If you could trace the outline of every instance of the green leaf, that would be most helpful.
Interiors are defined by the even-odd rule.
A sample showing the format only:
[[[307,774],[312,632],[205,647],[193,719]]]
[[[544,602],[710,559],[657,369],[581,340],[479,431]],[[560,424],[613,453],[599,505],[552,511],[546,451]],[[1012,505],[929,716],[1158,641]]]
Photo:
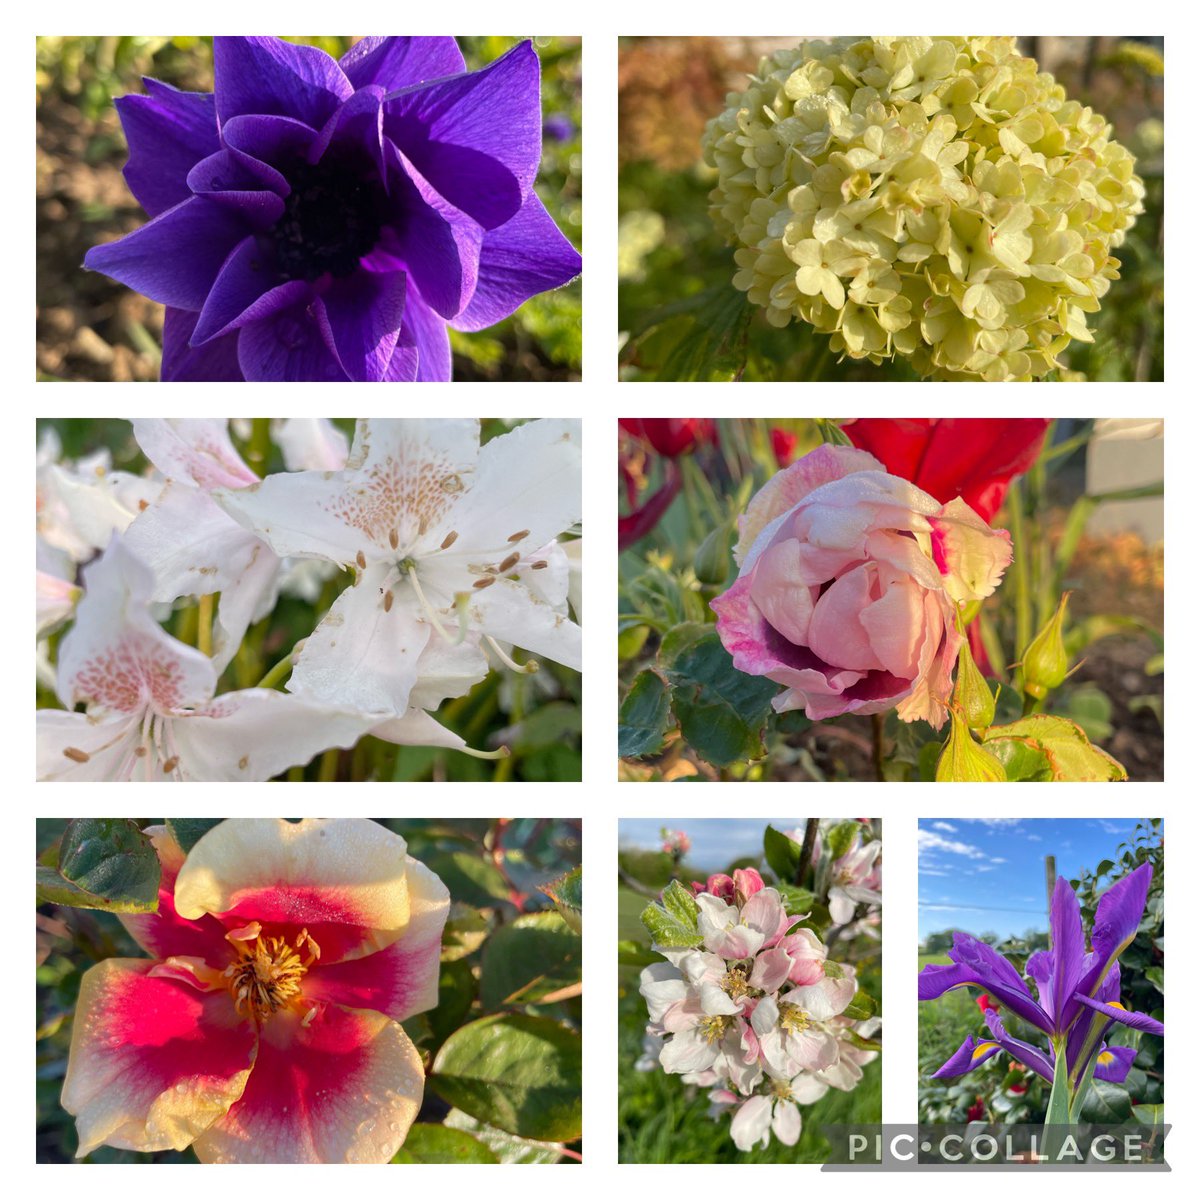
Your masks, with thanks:
[[[1132,1107],[1133,1116],[1139,1123],[1149,1126],[1161,1126],[1164,1122],[1164,1106],[1160,1104],[1137,1104]]]
[[[1113,757],[1090,743],[1084,731],[1075,723],[1063,717],[1046,714],[1033,714],[1004,726],[993,726],[982,733],[983,743],[1004,765],[1009,779],[1048,779],[1056,781],[1114,781],[1127,779],[1127,772]],[[1034,770],[1036,759],[1029,755],[1031,750],[1045,762],[1039,770]]]
[[[419,1123],[411,1127],[403,1145],[391,1161],[395,1163],[496,1163],[500,1161],[494,1151],[468,1132],[443,1125]]]
[[[559,913],[570,927],[578,934],[582,934],[582,866],[578,866],[544,885],[539,885],[538,890],[549,897],[554,903]]]
[[[1128,1092],[1122,1087],[1112,1083],[1093,1079],[1091,1089],[1082,1106],[1079,1117],[1084,1123],[1118,1125],[1133,1120],[1135,1108],[1131,1103]]]
[[[779,686],[770,681],[738,671],[713,628],[706,626],[701,633],[675,631],[665,640],[658,656],[671,686],[671,702],[683,736],[695,752],[714,766],[721,767],[762,757],[765,752],[763,741],[764,726]]]
[[[463,1130],[470,1133],[490,1148],[501,1163],[513,1164],[518,1163],[557,1163],[562,1157],[562,1143],[539,1141],[518,1137],[479,1121],[458,1109],[451,1109],[444,1121],[446,1127]]]
[[[791,916],[802,916],[811,913],[816,905],[817,901],[815,894],[806,888],[780,884],[778,888],[787,914]]]
[[[656,313],[657,323],[637,335],[627,353],[648,378],[675,381],[687,380],[726,381],[736,378],[744,370],[747,356],[747,337],[752,311],[744,294],[725,283],[688,297]]]
[[[698,919],[699,907],[690,891],[677,880],[672,880],[663,891],[661,902],[648,905],[641,914],[641,921],[649,933],[655,946],[662,948],[685,948],[699,946],[704,941],[698,930]]]
[[[484,943],[490,928],[488,921],[476,908],[455,901],[451,906],[449,917],[443,933],[441,960],[447,962],[463,958],[472,953]]]
[[[434,855],[426,864],[443,880],[453,900],[480,907],[495,907],[497,903],[509,900],[509,889],[503,875],[495,864],[482,858],[478,854],[462,851]]]
[[[828,831],[825,836],[830,858],[836,860],[842,857],[850,848],[859,832],[865,827],[858,822],[852,820],[841,822]]]
[[[510,924],[502,927],[488,939],[483,952],[480,997],[485,1010],[493,1011],[504,1007],[554,1002],[557,994],[580,981],[582,972],[581,939],[555,911],[520,916]]]
[[[427,1013],[433,1045],[439,1045],[455,1031],[467,1018],[476,997],[477,987],[475,975],[469,963],[461,959],[451,962],[444,962],[440,965],[438,998],[436,1007]]]
[[[856,1021],[865,1020],[873,1016],[877,1008],[876,1000],[868,993],[862,989],[858,989],[842,1015]]]
[[[221,822],[222,818],[215,819],[167,819],[167,826],[175,840],[186,856],[204,835]]]
[[[79,819],[68,822],[60,843],[42,856],[36,867],[38,904],[50,903],[73,907],[128,913],[157,911],[161,870],[159,859],[150,840],[133,821],[116,819]]]
[[[786,835],[768,824],[764,832],[763,843],[764,857],[780,883],[788,885],[794,884],[801,861],[802,846]]]
[[[557,701],[548,704],[544,704],[532,712],[519,723],[513,745],[513,752],[518,755],[527,754],[542,748],[563,742],[571,744],[581,732],[581,712],[578,705],[564,701]]]
[[[618,739],[618,752],[621,757],[639,757],[655,753],[661,749],[670,718],[670,705],[666,684],[653,670],[642,670],[635,679],[619,710]]]
[[[571,1141],[582,1134],[582,1065],[580,1036],[556,1021],[522,1014],[500,1014],[474,1021],[456,1030],[440,1049],[431,1068],[429,1083],[445,1100],[473,1116],[510,1133],[542,1141]]]

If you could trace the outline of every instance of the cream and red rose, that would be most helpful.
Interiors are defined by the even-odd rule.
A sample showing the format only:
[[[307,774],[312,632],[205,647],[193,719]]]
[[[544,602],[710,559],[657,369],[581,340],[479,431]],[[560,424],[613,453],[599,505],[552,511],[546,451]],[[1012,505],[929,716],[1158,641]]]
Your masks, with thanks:
[[[402,1143],[421,1105],[424,1081],[421,1058],[399,1022],[436,1005],[442,932],[450,896],[436,875],[409,856],[403,838],[366,819],[313,820],[235,819],[222,822],[199,840],[187,858],[165,828],[149,829],[162,865],[158,911],[120,918],[151,959],[106,959],[84,974],[61,1103],[76,1119],[81,1156],[103,1144],[138,1151],[192,1148],[201,1162],[388,1162]]]
[[[895,707],[903,721],[924,719],[938,729],[945,721],[959,636],[955,626],[956,606],[991,595],[1012,557],[1008,533],[992,529],[959,497],[943,505],[910,482],[888,474],[874,456],[852,447],[823,445],[774,477],[755,495],[739,523],[740,538],[734,552],[741,571],[733,586],[712,602],[720,637],[739,671],[772,679],[785,688],[773,702],[778,712],[801,708],[815,721],[849,713],[878,713]]]

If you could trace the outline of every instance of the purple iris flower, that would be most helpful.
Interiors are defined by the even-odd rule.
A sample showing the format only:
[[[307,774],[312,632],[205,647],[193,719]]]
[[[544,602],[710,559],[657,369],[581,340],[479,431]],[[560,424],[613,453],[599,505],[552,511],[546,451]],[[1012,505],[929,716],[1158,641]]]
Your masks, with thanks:
[[[1011,963],[992,947],[966,934],[955,933],[950,965],[927,965],[918,978],[919,1000],[934,1000],[953,987],[979,985],[1006,1009],[1048,1037],[1049,1052],[1009,1034],[998,1011],[984,1014],[991,1039],[968,1038],[933,1077],[952,1078],[965,1074],[1002,1050],[1052,1083],[1058,1054],[1064,1054],[1071,1096],[1080,1098],[1092,1077],[1111,1082],[1124,1081],[1136,1052],[1130,1048],[1105,1045],[1104,1035],[1117,1022],[1161,1037],[1163,1024],[1147,1014],[1126,1010],[1120,1003],[1121,980],[1118,959],[1134,938],[1143,915],[1153,869],[1147,862],[1112,885],[1100,899],[1091,935],[1091,951],[1086,946],[1078,899],[1066,879],[1058,878],[1051,901],[1051,950],[1035,952],[1027,961],[1026,973],[1037,986],[1037,999]]]
[[[452,375],[448,327],[471,332],[501,321],[532,295],[564,284],[580,273],[581,259],[532,189],[541,156],[540,63],[528,40],[479,71],[469,72],[453,37],[364,38],[338,61],[316,48],[264,37],[216,37],[213,44],[214,92],[192,94],[146,78],[147,93],[115,101],[130,149],[124,178],[152,220],[124,238],[89,250],[84,264],[165,305],[163,380],[355,381],[445,381]]]

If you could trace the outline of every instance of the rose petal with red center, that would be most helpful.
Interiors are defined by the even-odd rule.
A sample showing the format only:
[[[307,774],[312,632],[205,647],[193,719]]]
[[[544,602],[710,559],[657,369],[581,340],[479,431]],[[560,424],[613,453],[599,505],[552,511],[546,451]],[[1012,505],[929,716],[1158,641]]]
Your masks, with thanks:
[[[405,840],[376,823],[358,819],[305,820],[295,824],[281,819],[245,818],[217,825],[193,849],[177,878],[174,898],[177,911],[189,920],[207,913],[218,915],[229,929],[257,919],[271,934],[292,940],[305,927],[320,948],[322,962],[329,963],[373,953],[400,939],[410,921]]]
[[[62,1104],[76,1119],[81,1157],[102,1144],[143,1152],[184,1148],[225,1113],[241,1095],[254,1062],[257,1037],[253,1024],[237,1018],[229,994],[223,990],[206,994],[176,978],[151,976],[156,964],[149,960],[107,959],[84,974],[77,1005]]]
[[[378,1011],[399,1022],[437,1005],[442,933],[451,902],[448,890],[436,874],[410,857],[407,861],[411,914],[409,926],[399,940],[378,953],[327,966],[314,964],[305,983],[304,996],[324,999],[341,1005]]]
[[[301,1014],[285,1008],[263,1024],[258,1060],[240,1100],[193,1145],[201,1162],[276,1163],[388,1162],[402,1144],[422,1102],[424,1076],[420,1056],[400,1025],[379,1013],[319,1004],[306,1025]]]

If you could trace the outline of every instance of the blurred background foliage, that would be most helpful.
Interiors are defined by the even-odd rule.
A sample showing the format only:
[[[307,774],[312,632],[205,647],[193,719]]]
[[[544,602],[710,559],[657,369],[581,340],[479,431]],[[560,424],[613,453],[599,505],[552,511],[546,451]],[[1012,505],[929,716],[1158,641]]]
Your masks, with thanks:
[[[329,750],[305,767],[293,767],[285,777],[290,780],[478,781],[505,780],[573,781],[582,778],[581,674],[541,658],[535,675],[494,669],[465,696],[444,702],[436,714],[439,721],[462,735],[470,747],[490,750],[508,744],[512,755],[498,761],[483,760],[442,748],[392,745],[367,736],[350,751]],[[316,604],[282,592],[272,613],[248,630],[240,650],[221,676],[217,693],[255,686],[298,640],[308,636],[352,578],[351,572],[339,572],[327,581]],[[37,427],[51,426],[61,438],[64,460],[73,460],[106,448],[112,455],[112,469],[138,474],[150,469],[125,419],[39,419]],[[179,600],[164,627],[175,636],[194,645],[196,605],[187,598]],[[231,422],[231,437],[248,462],[255,460],[244,428],[249,422]],[[482,423],[481,442],[504,433],[520,422],[486,418]],[[38,686],[37,708],[62,707],[52,691]],[[284,471],[281,451],[271,443],[265,471]],[[344,417],[333,421],[352,440],[354,420]],[[50,637],[50,651],[53,659],[68,627]]]
[[[643,1061],[643,1038],[648,1018],[646,1004],[638,989],[641,968],[664,959],[653,951],[640,915],[672,880],[703,883],[712,872],[700,869],[682,853],[662,852],[624,844],[618,855],[618,1155],[621,1163],[821,1163],[829,1159],[830,1145],[822,1126],[879,1123],[882,1113],[882,1065],[879,1057],[864,1067],[864,1077],[851,1092],[832,1089],[815,1105],[801,1107],[802,1127],[799,1143],[789,1147],[773,1137],[768,1146],[742,1153],[729,1136],[729,1115],[710,1117],[707,1090],[687,1083]],[[823,938],[836,934],[828,954],[831,960],[854,964],[859,987],[876,1001],[882,1016],[881,920],[864,918],[832,929],[825,896],[811,896],[811,919],[800,922]],[[793,881],[777,881],[763,853],[738,857],[720,869],[729,876],[738,868],[757,869],[772,887]],[[662,830],[664,838],[688,833],[686,823],[680,831]],[[880,823],[872,822],[874,838],[880,837]],[[872,934],[862,931],[873,924]]]
[[[576,819],[482,819],[460,820],[402,818],[379,822],[406,838],[409,853],[436,872],[451,892],[452,906],[443,944],[438,1006],[403,1023],[428,1069],[440,1047],[451,1034],[479,1018],[499,1012],[519,1013],[554,1022],[577,1035],[582,1029],[581,983],[576,994],[557,999],[540,983],[552,978],[560,994],[581,980],[580,938],[558,914],[554,902],[540,889],[581,865],[581,822]],[[108,957],[147,957],[112,913],[46,904],[37,910],[37,1162],[72,1162],[78,1145],[74,1122],[59,1103],[81,977],[88,968]],[[427,1084],[421,1110],[397,1161],[425,1161],[408,1157],[426,1144],[421,1126],[443,1125],[456,1132],[439,1145],[460,1155],[439,1161],[559,1162],[580,1160],[581,1142],[555,1143],[526,1138],[494,1127],[452,1107]],[[86,1156],[86,1163],[196,1162],[192,1151],[141,1154],[104,1146]],[[68,822],[61,819],[38,819],[36,835],[38,855],[58,843]],[[512,991],[525,974],[532,980],[524,990]],[[161,820],[139,819],[137,826],[161,825]]]
[[[1002,1052],[977,1069],[957,1079],[930,1078],[968,1036],[988,1038],[979,989],[954,988],[937,1000],[918,1004],[919,1053],[918,1120],[924,1123],[1043,1123],[1051,1089],[1040,1076]],[[1137,822],[1128,840],[1119,846],[1117,861],[1106,859],[1069,882],[1079,898],[1085,931],[1092,929],[1098,900],[1107,888],[1145,862],[1154,864],[1145,914],[1133,942],[1121,956],[1122,978],[1121,1001],[1126,1008],[1162,1018],[1164,973],[1163,824],[1159,818]],[[1165,1038],[1142,1034],[1128,1026],[1114,1025],[1108,1039],[1110,1044],[1137,1048],[1137,1056],[1124,1085],[1094,1082],[1092,1096],[1083,1109],[1083,1120],[1112,1124],[1134,1119],[1150,1125],[1161,1124],[1164,1087]],[[1020,936],[1001,939],[985,932],[980,939],[994,946],[1020,973],[1031,953],[1049,948],[1049,932],[1032,928]],[[930,964],[948,965],[953,929],[930,934],[918,951],[918,971]],[[1039,1046],[1045,1037],[1004,1009],[1005,1025],[1011,1035]]]
[[[738,572],[732,556],[739,514],[768,479],[822,443],[842,437],[834,422],[804,418],[695,420],[686,448],[669,458],[622,428],[619,440],[620,513],[653,510],[656,495],[670,495],[670,480],[678,487],[668,506],[619,556],[618,636],[620,725],[635,736],[652,714],[659,736],[621,747],[620,778],[643,781],[760,780],[812,781],[880,778],[871,718],[852,714],[813,723],[799,710],[777,715],[768,710],[778,685],[734,671],[728,653],[710,638],[709,661],[718,679],[738,679],[736,706],[755,709],[748,740],[733,743],[710,734],[726,707],[702,686],[694,706],[708,715],[692,724],[690,738],[681,731],[693,714],[673,688],[652,712],[652,676],[670,676],[681,625],[715,627],[710,601],[730,587]],[[1124,499],[1136,494],[1161,505],[1161,482],[1121,492],[1121,441],[1109,442],[1100,470],[1087,468],[1096,422],[1075,418],[1051,423],[1040,459],[1026,475],[1015,478],[993,525],[1010,530],[1018,559],[979,613],[980,630],[1001,687],[996,723],[1017,719],[1022,707],[1014,669],[1030,636],[1050,618],[1064,589],[1071,592],[1064,637],[1073,672],[1049,699],[1047,711],[1069,718],[1125,767],[1134,781],[1163,778],[1163,542],[1141,530]],[[932,779],[934,760],[949,727],[937,733],[925,722],[902,723],[893,709],[884,721],[885,775],[892,780]]]
[[[725,109],[727,92],[742,91],[762,55],[799,44],[802,38],[652,38],[622,38],[619,69],[619,325],[621,377],[627,380],[914,381],[917,375],[901,358],[876,366],[868,361],[838,360],[828,349],[828,340],[800,321],[778,330],[732,286],[734,252],[713,229],[706,207],[717,173],[701,161],[700,143],[705,124]],[[1064,356],[1071,380],[1138,381],[1163,379],[1164,248],[1163,243],[1163,38],[1040,37],[1019,39],[1020,49],[1054,74],[1070,97],[1095,108],[1114,126],[1114,136],[1134,153],[1147,188],[1146,209],[1120,249],[1121,277],[1088,320],[1095,343],[1074,342]]]
[[[161,355],[162,307],[103,276],[82,270],[83,254],[102,239],[138,228],[146,219],[120,175],[128,154],[112,99],[142,89],[141,79],[147,75],[186,90],[212,90],[211,37],[46,37],[37,39],[37,376],[44,380],[157,380]],[[581,370],[581,285],[579,281],[529,299],[516,313],[492,328],[468,336],[451,331],[455,380],[576,380]],[[542,65],[543,155],[536,189],[560,228],[579,249],[582,244],[582,64],[579,38],[536,37],[532,40]],[[512,37],[458,37],[468,68],[481,68],[523,39]],[[336,58],[346,52],[358,37],[289,38],[318,46]]]

